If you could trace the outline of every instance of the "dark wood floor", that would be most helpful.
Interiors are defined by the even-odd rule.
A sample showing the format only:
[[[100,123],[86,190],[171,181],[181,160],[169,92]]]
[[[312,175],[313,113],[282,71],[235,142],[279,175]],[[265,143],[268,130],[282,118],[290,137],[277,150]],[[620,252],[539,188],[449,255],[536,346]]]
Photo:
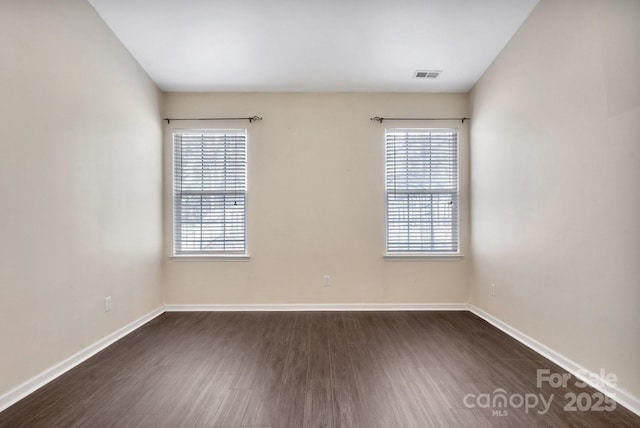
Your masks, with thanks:
[[[640,427],[640,418],[618,405],[615,411],[564,411],[567,392],[595,394],[595,390],[577,388],[571,380],[566,388],[536,387],[536,370],[547,368],[553,373],[562,373],[561,369],[469,312],[260,312],[228,313],[165,313],[0,414],[0,427],[364,427],[525,427],[529,426],[616,427]],[[507,396],[533,394],[553,397],[548,414],[537,414],[545,408],[540,404],[527,412],[516,398],[512,407],[478,408],[478,397],[495,397],[501,387]]]

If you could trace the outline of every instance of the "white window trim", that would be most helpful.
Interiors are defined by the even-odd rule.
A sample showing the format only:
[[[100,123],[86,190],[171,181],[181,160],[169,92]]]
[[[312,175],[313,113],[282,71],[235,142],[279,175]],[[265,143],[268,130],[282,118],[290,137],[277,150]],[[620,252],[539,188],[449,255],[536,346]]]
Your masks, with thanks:
[[[457,253],[390,253],[386,252],[383,256],[384,259],[390,261],[461,261],[464,259],[464,255]]]
[[[251,257],[249,253],[249,182],[249,133],[247,128],[173,128],[171,132],[171,184],[172,182],[171,195],[172,202],[171,209],[171,253],[168,257],[170,261],[185,262],[227,261],[249,261]],[[246,182],[245,201],[245,252],[241,253],[210,253],[176,254],[175,251],[175,163],[175,134],[181,132],[221,132],[241,129],[245,130],[246,157],[247,169],[245,173]]]
[[[385,250],[382,257],[386,261],[462,261],[465,257],[461,254],[462,242],[462,224],[460,216],[460,150],[460,128],[455,128],[437,127],[433,128],[413,127],[399,128],[402,129],[410,129],[436,131],[440,130],[455,131],[457,136],[457,175],[456,182],[457,194],[456,213],[457,217],[458,249],[456,252],[443,252],[439,253],[431,252],[404,252],[400,251],[394,252],[388,252],[388,202],[386,184],[387,179],[386,172],[386,138],[388,129],[399,129],[395,127],[384,129],[383,140],[383,148],[385,155],[383,158],[383,183],[385,194]]]
[[[249,261],[251,257],[249,254],[221,254],[219,255],[206,254],[202,255],[175,255],[169,256],[170,261],[183,262],[192,262],[215,261],[227,261],[240,262]]]

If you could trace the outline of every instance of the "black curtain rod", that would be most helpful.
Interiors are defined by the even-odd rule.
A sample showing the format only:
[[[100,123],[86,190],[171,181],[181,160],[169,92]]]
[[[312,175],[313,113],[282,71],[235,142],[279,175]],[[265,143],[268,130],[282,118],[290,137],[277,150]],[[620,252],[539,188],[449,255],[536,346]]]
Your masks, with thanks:
[[[235,120],[248,120],[250,123],[254,121],[258,121],[262,120],[262,117],[256,116],[250,117],[242,117],[220,118],[165,118],[162,120],[166,120],[168,125],[172,121],[215,121],[222,120],[226,121]]]
[[[381,123],[384,121],[449,121],[453,120],[457,121],[460,120],[463,124],[467,120],[471,119],[467,117],[457,118],[388,118],[376,116],[369,119]]]

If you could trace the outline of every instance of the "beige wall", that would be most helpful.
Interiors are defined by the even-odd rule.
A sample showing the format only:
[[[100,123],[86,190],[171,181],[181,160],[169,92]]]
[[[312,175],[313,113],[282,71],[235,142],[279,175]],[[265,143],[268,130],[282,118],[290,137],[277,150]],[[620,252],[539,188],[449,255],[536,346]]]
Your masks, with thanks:
[[[640,393],[640,191],[640,1],[579,1],[543,0],[473,90],[471,139],[472,225],[473,234],[471,303],[481,308],[592,371],[604,370],[618,374],[620,387],[638,397]],[[496,298],[490,296],[490,282],[497,284]]]
[[[158,90],[86,1],[4,0],[0,4],[0,128],[2,132],[0,152],[0,395],[161,305],[160,267],[161,251],[161,130]],[[113,298],[113,311],[105,314],[103,299],[109,294]]]
[[[175,262],[167,258],[171,253],[172,188],[170,180],[165,181],[165,242],[164,281],[166,302],[172,304],[345,303],[458,303],[467,301],[467,261],[441,262],[384,261],[385,234],[384,161],[383,141],[385,125],[370,122],[370,116],[455,117],[468,114],[468,98],[467,94],[251,94],[193,94],[171,93],[164,96],[164,115],[172,117],[219,117],[261,115],[265,120],[251,124],[244,122],[173,122],[165,127],[165,177],[171,177],[172,128],[247,127],[249,139],[248,243],[251,259],[247,262]],[[387,126],[460,127],[462,170],[461,182],[462,252],[466,253],[468,240],[468,181],[467,172],[468,123],[451,122],[431,123],[394,123]],[[333,284],[329,287],[321,286],[322,274],[332,274]]]

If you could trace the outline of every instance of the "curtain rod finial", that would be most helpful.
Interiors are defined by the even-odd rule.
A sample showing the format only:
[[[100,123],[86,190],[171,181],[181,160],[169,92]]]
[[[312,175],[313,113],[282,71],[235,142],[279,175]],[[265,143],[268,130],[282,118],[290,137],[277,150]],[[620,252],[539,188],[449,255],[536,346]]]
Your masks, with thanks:
[[[371,118],[370,119],[370,120],[375,121],[381,123],[382,123],[384,119],[383,117],[376,116]]]

